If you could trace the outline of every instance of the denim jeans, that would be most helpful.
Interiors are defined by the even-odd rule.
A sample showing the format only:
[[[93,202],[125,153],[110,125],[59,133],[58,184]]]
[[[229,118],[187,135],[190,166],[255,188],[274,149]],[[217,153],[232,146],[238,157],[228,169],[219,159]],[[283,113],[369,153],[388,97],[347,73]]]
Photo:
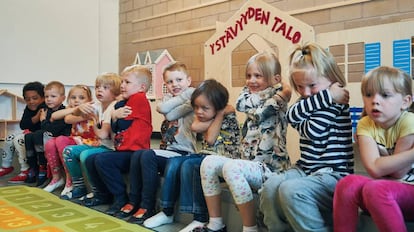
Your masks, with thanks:
[[[312,231],[323,232],[332,231],[332,209],[334,189],[338,181],[341,177],[338,173],[332,172],[321,172],[307,175],[299,168],[295,167],[287,170],[284,173],[272,175],[264,184],[260,192],[260,208],[264,215],[264,221],[268,228],[268,232],[279,231]]]
[[[149,210],[154,210],[156,204],[157,190],[159,186],[160,178],[160,174],[162,175],[164,171],[167,158],[161,156],[157,156],[153,149],[146,150],[139,150],[133,153],[131,157],[130,172],[130,195],[129,193],[130,202],[136,206],[138,205],[142,208]]]
[[[105,153],[94,153],[86,158],[85,161],[85,166],[88,171],[89,175],[89,183],[91,186],[92,190],[95,195],[107,196],[111,194],[110,193],[102,179],[100,177],[95,165],[95,158],[99,155]]]
[[[208,217],[208,212],[202,189],[201,183],[200,172],[200,166],[202,161],[205,157],[205,155],[192,154],[185,159],[182,163],[180,173],[180,211],[184,213],[190,213],[194,214],[194,219],[202,222],[206,222]]]
[[[95,165],[97,172],[109,191],[114,197],[115,201],[123,202],[127,200],[127,193],[126,184],[124,180],[123,174],[129,172],[130,162],[130,158],[133,152],[134,151],[114,151],[112,152],[99,153],[95,158]]]

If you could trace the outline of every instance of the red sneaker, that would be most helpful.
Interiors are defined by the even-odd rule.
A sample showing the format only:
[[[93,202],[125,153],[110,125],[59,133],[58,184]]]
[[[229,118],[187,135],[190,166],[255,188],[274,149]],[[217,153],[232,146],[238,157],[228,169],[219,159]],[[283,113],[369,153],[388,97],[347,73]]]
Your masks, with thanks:
[[[28,176],[29,170],[25,170],[27,171],[22,171],[16,176],[12,178],[7,182],[11,183],[24,183]]]
[[[5,168],[3,167],[1,168],[0,169],[0,176],[3,176],[8,174],[10,173],[15,169],[12,167]]]

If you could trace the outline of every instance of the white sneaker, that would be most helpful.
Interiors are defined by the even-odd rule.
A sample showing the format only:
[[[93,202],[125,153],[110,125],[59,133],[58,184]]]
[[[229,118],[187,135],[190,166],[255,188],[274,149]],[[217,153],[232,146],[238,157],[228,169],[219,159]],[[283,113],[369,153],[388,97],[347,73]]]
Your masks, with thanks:
[[[65,187],[62,191],[60,195],[62,195],[60,196],[66,195],[73,190],[73,186],[65,186]]]
[[[180,232],[192,232],[193,230],[194,229],[199,227],[203,227],[205,224],[205,223],[198,221],[195,220],[193,221],[184,228],[179,231]]]
[[[152,228],[160,226],[165,224],[169,224],[173,222],[173,216],[168,216],[163,212],[162,211],[157,214],[151,217],[144,221],[143,225],[148,228]]]
[[[45,187],[42,189],[48,192],[52,192],[58,188],[64,185],[65,183],[64,179],[62,178],[57,181],[53,183],[52,182],[50,183]]]

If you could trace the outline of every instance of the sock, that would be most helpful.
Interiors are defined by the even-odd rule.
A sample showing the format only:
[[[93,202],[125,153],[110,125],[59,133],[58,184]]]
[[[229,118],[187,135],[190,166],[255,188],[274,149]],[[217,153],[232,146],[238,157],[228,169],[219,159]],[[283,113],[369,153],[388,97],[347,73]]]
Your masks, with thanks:
[[[255,226],[249,226],[251,227],[246,226],[243,226],[243,230],[241,231],[246,232],[258,232],[258,229],[257,225],[253,225]]]
[[[223,218],[221,217],[210,217],[209,222],[207,226],[209,229],[213,230],[213,231],[222,229],[225,226],[223,222]]]

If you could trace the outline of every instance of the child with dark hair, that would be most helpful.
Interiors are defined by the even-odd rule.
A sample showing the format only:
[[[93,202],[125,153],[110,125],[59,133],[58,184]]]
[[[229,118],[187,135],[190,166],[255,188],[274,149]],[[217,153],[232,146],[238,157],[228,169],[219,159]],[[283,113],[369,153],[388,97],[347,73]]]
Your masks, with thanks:
[[[240,134],[234,108],[228,104],[229,95],[227,89],[221,84],[215,80],[211,79],[204,81],[196,88],[191,96],[191,104],[193,107],[195,116],[191,128],[195,132],[203,134],[204,138],[202,145],[202,149],[199,154],[194,154],[172,158],[168,160],[166,171],[177,170],[177,175],[179,179],[179,191],[171,191],[168,195],[165,191],[161,199],[164,199],[163,211],[145,221],[144,226],[153,228],[173,221],[174,204],[180,194],[180,212],[189,213],[193,214],[194,220],[181,231],[190,231],[195,227],[203,225],[208,220],[207,210],[203,195],[199,173],[201,162],[206,155],[219,154],[229,156],[239,154]],[[167,198],[171,202],[166,202]]]
[[[29,134],[25,134],[25,144],[28,164],[30,168],[27,179],[24,181],[27,183],[34,183],[37,181],[37,186],[41,186],[47,179],[47,161],[44,154],[44,145],[48,139],[62,135],[70,135],[72,125],[64,122],[64,119],[56,120],[51,120],[52,113],[58,110],[65,109],[63,103],[65,99],[65,87],[61,82],[53,81],[46,85],[44,90],[45,94],[45,103],[47,107],[40,110],[40,115],[41,129]]]
[[[6,175],[12,172],[15,169],[12,165],[13,155],[17,154],[20,166],[20,173],[8,181],[11,183],[21,183],[25,181],[27,177],[29,168],[26,158],[26,151],[24,143],[24,135],[36,131],[40,129],[40,109],[45,108],[44,99],[44,86],[41,82],[30,82],[24,85],[23,90],[23,95],[26,105],[20,123],[20,128],[24,131],[21,133],[10,134],[6,139],[2,152],[2,164],[0,170],[0,176]]]

